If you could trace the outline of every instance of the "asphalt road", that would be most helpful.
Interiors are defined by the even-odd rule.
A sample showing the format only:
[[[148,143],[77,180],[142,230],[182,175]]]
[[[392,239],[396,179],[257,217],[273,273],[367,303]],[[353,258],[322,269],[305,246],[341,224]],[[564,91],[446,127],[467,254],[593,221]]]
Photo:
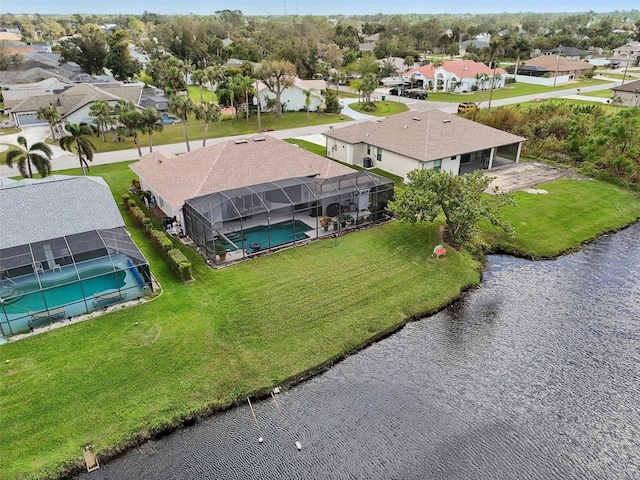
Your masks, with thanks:
[[[539,98],[578,98],[585,99],[590,91],[602,90],[606,86],[598,85],[597,86],[581,88],[579,98],[576,89],[566,89],[531,95],[496,100],[492,100],[491,107],[527,102]],[[374,93],[374,98],[379,100],[383,94],[389,99],[407,104],[410,110],[419,111],[440,110],[447,113],[457,113],[457,104],[419,100],[389,95],[389,88],[379,88]],[[305,127],[262,133],[279,139],[292,138],[301,138],[316,143],[321,143],[320,135],[328,130],[333,125],[327,125]],[[27,127],[17,134],[0,136],[0,143],[17,144],[17,139],[19,135],[25,136],[29,145],[42,140],[50,134],[49,127]],[[127,150],[113,152],[97,153],[90,165],[98,165],[138,159],[138,149],[131,148]],[[54,171],[78,167],[79,163],[77,157],[66,152],[54,145],[52,166]],[[335,126],[343,126],[373,118],[350,109],[348,104],[357,102],[357,99],[342,99],[344,106],[343,112],[355,119],[351,122],[341,122]],[[185,142],[174,144],[155,146],[155,150],[161,150],[178,154],[186,152]],[[207,139],[207,146],[231,139],[251,137],[256,134],[211,139]],[[19,172],[4,165],[0,165],[0,176],[16,176]],[[192,151],[201,147],[201,142],[195,140],[189,143]],[[489,104],[488,99],[480,104],[481,108],[487,108]],[[591,96],[589,100],[606,101],[606,99]],[[620,80],[612,80],[611,86],[621,84]],[[342,90],[352,92],[346,87],[340,87]],[[148,148],[144,148],[143,154],[148,153]]]

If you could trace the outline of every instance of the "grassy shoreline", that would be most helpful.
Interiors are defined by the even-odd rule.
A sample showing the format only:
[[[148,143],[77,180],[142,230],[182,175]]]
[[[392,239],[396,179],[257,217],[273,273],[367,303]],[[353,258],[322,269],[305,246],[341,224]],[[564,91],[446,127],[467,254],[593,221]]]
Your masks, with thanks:
[[[394,221],[335,239],[322,240],[220,270],[210,270],[195,253],[189,256],[194,263],[195,283],[183,284],[177,281],[159,256],[125,215],[126,224],[165,290],[159,299],[0,347],[1,424],[8,427],[0,430],[1,478],[54,478],[82,471],[81,447],[91,443],[102,461],[157,434],[164,433],[243,402],[247,395],[260,396],[276,385],[289,386],[318,373],[351,354],[402,328],[409,321],[439,311],[481,280],[481,264],[466,253],[449,249],[449,254],[438,260],[431,256],[441,222],[413,226]],[[491,247],[529,254],[535,258],[556,248],[556,255],[575,248],[593,238],[633,222],[640,216],[640,195],[599,181],[560,180],[540,187],[549,191],[549,195],[516,194],[519,206],[505,213],[521,235],[509,240],[484,225],[484,234]],[[127,188],[133,176],[124,163],[91,168],[105,177],[116,198]]]

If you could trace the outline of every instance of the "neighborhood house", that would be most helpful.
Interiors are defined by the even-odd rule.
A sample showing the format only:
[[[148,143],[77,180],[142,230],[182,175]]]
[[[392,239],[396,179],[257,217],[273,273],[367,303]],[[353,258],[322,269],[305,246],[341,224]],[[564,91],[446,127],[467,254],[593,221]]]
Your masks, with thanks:
[[[360,224],[380,215],[393,193],[393,182],[370,172],[360,172],[280,140],[267,136],[257,136],[252,138],[233,140],[209,146],[178,156],[164,152],[154,152],[144,156],[130,167],[139,177],[142,189],[150,192],[152,201],[167,217],[183,227],[183,234],[194,242],[208,258],[215,259],[216,246],[223,246],[231,261],[298,241],[304,241],[324,235],[320,222],[320,217],[329,217],[337,223],[337,228],[346,228],[346,223]]]
[[[53,175],[40,180],[3,181],[0,187],[0,203],[14,207],[4,209],[0,240],[0,338],[19,333],[149,294],[152,289],[151,279],[148,263],[125,229],[124,223],[110,190],[102,178]]]
[[[336,129],[331,129],[325,133],[327,156],[345,163],[366,168],[378,168],[405,178],[407,173],[416,169],[429,169],[442,170],[457,174],[468,173],[477,169],[489,169],[502,165],[519,161],[522,145],[526,139],[464,118],[434,110],[426,112],[409,112],[389,117],[382,120],[363,122]]]

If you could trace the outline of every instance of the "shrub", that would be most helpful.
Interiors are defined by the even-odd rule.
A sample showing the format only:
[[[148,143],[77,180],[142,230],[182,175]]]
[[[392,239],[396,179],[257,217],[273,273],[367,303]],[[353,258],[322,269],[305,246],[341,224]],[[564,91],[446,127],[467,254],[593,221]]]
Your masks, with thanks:
[[[145,214],[139,207],[135,206],[133,206],[130,210],[131,213],[134,219],[139,226],[143,226],[144,224],[144,220],[147,218]]]
[[[191,264],[183,253],[179,249],[175,248],[167,251],[167,257],[169,261],[169,264],[173,270],[177,273],[182,280],[185,281],[192,279]]]
[[[374,102],[367,102],[362,105],[362,110],[368,112],[374,112],[376,109],[377,108]]]
[[[173,248],[173,243],[171,239],[165,232],[153,229],[151,229],[149,233],[149,237],[160,251],[165,255]]]
[[[127,207],[128,206],[128,202],[130,198],[129,194],[122,194],[121,197],[122,202],[123,206]]]
[[[145,217],[142,221],[143,227],[146,233],[149,233],[151,229],[152,231],[153,225],[152,220],[147,217]]]

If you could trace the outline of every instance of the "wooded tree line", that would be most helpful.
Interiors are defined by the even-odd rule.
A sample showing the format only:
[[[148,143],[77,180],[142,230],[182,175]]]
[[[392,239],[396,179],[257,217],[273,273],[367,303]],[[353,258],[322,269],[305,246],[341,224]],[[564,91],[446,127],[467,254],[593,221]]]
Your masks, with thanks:
[[[551,101],[540,105],[515,108],[505,107],[490,110],[482,109],[476,114],[476,121],[530,139],[524,144],[523,155],[551,160],[574,167],[581,167],[586,173],[610,177],[624,183],[640,186],[640,108],[618,108],[613,110],[597,105],[574,105]]]
[[[245,17],[240,10],[221,10],[210,16],[167,16],[146,12],[137,16],[101,16],[76,14],[71,16],[15,16],[11,14],[0,15],[0,25],[20,27],[25,41],[40,40],[58,41],[63,35],[68,35],[57,47],[67,61],[77,61],[88,73],[99,73],[103,66],[115,71],[121,79],[133,75],[140,68],[124,48],[131,41],[154,59],[170,55],[201,68],[233,58],[255,62],[267,59],[292,62],[300,78],[311,78],[316,74],[324,74],[328,68],[342,69],[362,57],[359,47],[367,35],[380,34],[373,53],[377,59],[395,56],[416,61],[427,53],[436,50],[453,55],[458,53],[459,43],[481,33],[490,33],[495,46],[483,51],[470,48],[469,57],[475,60],[488,61],[497,50],[501,56],[514,59],[535,49],[543,50],[556,47],[560,44],[585,49],[592,47],[610,49],[632,38],[640,39],[640,11],[625,12],[568,14],[429,15],[383,15],[339,18],[336,25],[319,16]],[[113,34],[105,34],[98,25],[114,25]],[[229,39],[233,42],[225,46],[223,39]]]

